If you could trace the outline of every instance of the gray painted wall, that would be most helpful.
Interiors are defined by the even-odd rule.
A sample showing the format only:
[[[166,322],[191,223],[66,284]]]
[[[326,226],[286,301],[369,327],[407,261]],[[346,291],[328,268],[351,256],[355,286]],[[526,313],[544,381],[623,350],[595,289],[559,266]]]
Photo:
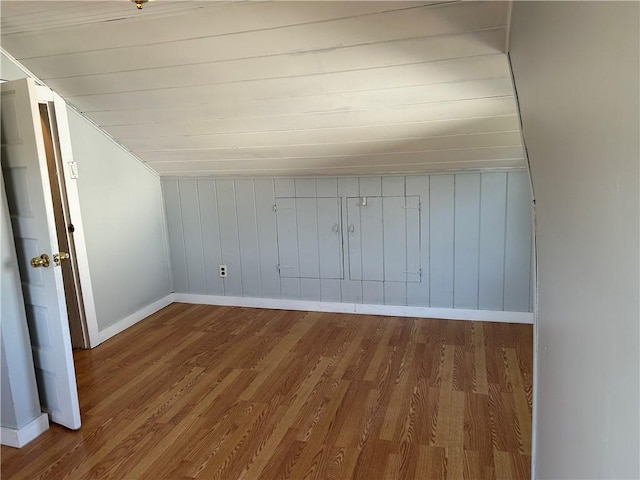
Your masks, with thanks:
[[[69,125],[74,158],[78,166],[79,176],[77,183],[99,331],[103,330],[142,308],[171,293],[171,284],[167,235],[159,177],[123,148],[112,141],[101,131],[74,110],[68,109]],[[0,55],[1,76],[4,80],[13,80],[25,77],[25,73],[5,55]]]
[[[537,328],[538,349],[537,386],[537,475],[539,479],[640,479],[639,410],[640,401],[638,367],[640,359],[639,344],[640,293],[639,276],[639,165],[640,5],[636,2],[514,2],[511,28],[510,53],[522,113],[523,129],[529,156],[536,201],[539,294]]]
[[[6,428],[17,429],[18,427],[15,409],[15,403],[9,379],[9,372],[6,355],[4,347],[4,337],[0,343],[0,419],[0,425]]]
[[[0,393],[1,399],[0,424],[4,427],[14,429],[21,428],[37,418],[41,413],[29,336],[11,224],[5,192],[4,181],[0,171],[0,260],[1,264],[0,291],[0,316],[1,386]]]
[[[316,301],[423,306],[488,310],[531,311],[531,215],[529,182],[526,171],[505,172],[438,174],[419,176],[271,179],[222,179],[166,178],[162,181],[170,240],[174,291],[184,293],[312,300]],[[219,264],[228,265],[228,277],[222,280],[217,273]],[[367,197],[367,207],[358,207],[362,197]]]
[[[161,192],[160,178],[73,110],[69,110],[69,124],[74,158],[78,166],[78,188],[86,245],[99,329],[103,329],[170,293],[171,287],[166,229]]]
[[[21,68],[15,63],[7,57],[0,51],[0,79],[7,81],[19,79],[25,77],[25,74]]]

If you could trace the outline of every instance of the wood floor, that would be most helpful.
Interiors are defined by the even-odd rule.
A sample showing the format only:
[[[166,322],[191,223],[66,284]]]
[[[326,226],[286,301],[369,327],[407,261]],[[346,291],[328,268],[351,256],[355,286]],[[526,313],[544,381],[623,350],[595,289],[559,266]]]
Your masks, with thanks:
[[[117,479],[349,479],[530,479],[532,364],[532,326],[523,325],[301,312],[173,304],[91,351],[77,351],[75,357],[83,425],[77,433],[55,426],[21,450],[2,447],[2,479],[110,478]]]

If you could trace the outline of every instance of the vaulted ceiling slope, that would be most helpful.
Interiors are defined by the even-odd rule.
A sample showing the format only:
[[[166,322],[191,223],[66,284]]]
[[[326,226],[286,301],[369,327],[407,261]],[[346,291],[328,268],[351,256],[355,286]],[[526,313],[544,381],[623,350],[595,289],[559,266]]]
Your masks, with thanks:
[[[520,166],[524,164],[512,84],[504,51],[509,2],[228,2],[155,0],[138,11],[130,1],[1,1],[2,47],[86,116],[163,175],[329,175],[395,173]]]

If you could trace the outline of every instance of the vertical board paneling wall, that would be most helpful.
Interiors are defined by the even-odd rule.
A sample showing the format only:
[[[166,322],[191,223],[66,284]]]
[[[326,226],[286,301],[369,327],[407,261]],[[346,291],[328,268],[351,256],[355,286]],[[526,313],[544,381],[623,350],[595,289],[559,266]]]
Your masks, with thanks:
[[[419,306],[530,312],[532,225],[529,184],[526,171],[515,170],[505,172],[438,174],[411,176],[327,178],[241,179],[164,178],[162,182],[169,230],[174,291],[180,293],[292,299],[335,302]],[[419,251],[422,275],[409,282],[393,281],[353,280],[357,275],[349,275],[349,255],[348,234],[344,231],[342,248],[344,275],[340,278],[299,278],[279,274],[278,231],[277,216],[273,209],[277,197],[300,198],[340,198],[342,229],[345,229],[349,197],[420,197],[419,249],[414,244],[411,251]],[[228,278],[219,278],[217,267],[222,264],[227,265]],[[364,248],[359,254],[383,257],[384,251],[374,252]],[[317,229],[308,229],[303,235],[319,235]]]

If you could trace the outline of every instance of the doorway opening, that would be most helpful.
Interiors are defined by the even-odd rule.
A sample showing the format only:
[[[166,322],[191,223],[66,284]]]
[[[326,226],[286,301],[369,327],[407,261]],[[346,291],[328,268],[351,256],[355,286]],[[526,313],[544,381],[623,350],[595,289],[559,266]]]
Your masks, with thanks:
[[[39,110],[46,155],[48,174],[52,196],[57,238],[60,252],[65,252],[69,254],[69,260],[60,262],[62,273],[72,347],[76,349],[85,349],[90,348],[85,312],[73,236],[75,228],[71,221],[64,173],[54,105],[53,101],[39,104]]]

